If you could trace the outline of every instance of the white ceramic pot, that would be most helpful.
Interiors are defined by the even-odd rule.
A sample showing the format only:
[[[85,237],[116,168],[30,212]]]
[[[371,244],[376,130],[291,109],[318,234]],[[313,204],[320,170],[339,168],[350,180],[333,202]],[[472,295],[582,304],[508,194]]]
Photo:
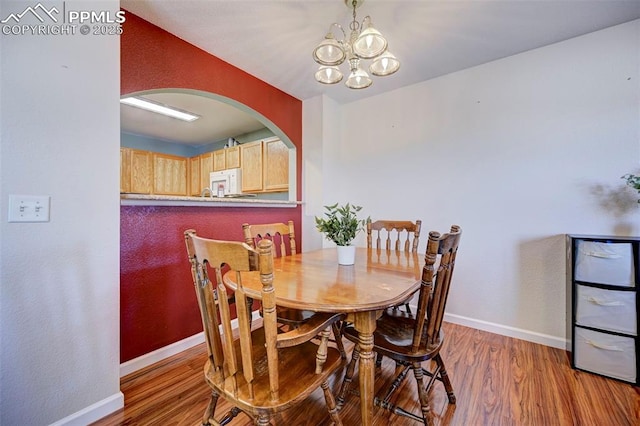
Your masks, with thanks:
[[[355,262],[355,257],[356,247],[351,245],[349,246],[337,246],[338,256],[338,263],[341,265],[353,265]]]

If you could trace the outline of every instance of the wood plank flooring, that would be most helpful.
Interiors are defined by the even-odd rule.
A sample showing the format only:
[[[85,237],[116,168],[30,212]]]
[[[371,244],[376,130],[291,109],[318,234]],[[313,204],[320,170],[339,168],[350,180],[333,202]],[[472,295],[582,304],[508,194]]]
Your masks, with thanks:
[[[467,426],[486,425],[579,426],[640,426],[640,388],[628,384],[571,369],[568,354],[564,351],[453,324],[445,323],[446,340],[442,353],[458,402],[454,405],[449,405],[442,384],[436,383],[430,397],[434,424]],[[199,425],[209,398],[209,391],[203,379],[202,369],[207,355],[202,344],[122,378],[121,389],[125,396],[125,408],[95,423],[94,426],[135,425]],[[319,389],[303,404],[286,412],[271,423],[289,426],[313,426],[330,424],[322,394]],[[359,398],[351,394],[341,412],[344,426],[359,425]],[[415,400],[415,382],[409,377],[395,402],[419,413],[419,406]],[[381,426],[418,425],[418,423],[376,408],[374,425]],[[376,381],[376,389],[389,385],[395,365],[386,358]],[[243,426],[252,424],[249,418],[240,413],[230,425]],[[231,407],[220,399],[216,414],[224,413]],[[333,388],[337,394],[341,376],[334,379]],[[351,389],[358,389],[356,379]]]

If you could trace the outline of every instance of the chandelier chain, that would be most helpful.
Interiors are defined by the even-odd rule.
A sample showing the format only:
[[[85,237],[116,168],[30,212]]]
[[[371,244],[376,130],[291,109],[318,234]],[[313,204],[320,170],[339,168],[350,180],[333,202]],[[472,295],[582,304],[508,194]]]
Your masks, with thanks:
[[[357,21],[356,8],[357,4],[357,0],[353,0],[352,3],[352,21],[349,26],[353,33],[354,32],[358,32],[360,28],[360,24]]]

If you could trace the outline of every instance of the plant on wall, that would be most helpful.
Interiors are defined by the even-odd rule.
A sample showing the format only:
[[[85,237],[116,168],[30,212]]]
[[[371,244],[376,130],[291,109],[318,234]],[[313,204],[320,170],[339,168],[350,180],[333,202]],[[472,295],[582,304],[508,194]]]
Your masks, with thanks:
[[[631,187],[635,190],[640,194],[640,176],[638,176],[631,174],[626,174],[621,177],[621,178],[625,180],[627,186]],[[640,199],[638,199],[638,203],[640,203]]]

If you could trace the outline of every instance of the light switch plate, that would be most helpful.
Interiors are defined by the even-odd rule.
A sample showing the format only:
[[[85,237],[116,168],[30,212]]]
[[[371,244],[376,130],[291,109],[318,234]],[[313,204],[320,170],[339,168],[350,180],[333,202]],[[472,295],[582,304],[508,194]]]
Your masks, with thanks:
[[[9,195],[9,205],[8,222],[49,222],[50,218],[50,196],[16,195]]]

